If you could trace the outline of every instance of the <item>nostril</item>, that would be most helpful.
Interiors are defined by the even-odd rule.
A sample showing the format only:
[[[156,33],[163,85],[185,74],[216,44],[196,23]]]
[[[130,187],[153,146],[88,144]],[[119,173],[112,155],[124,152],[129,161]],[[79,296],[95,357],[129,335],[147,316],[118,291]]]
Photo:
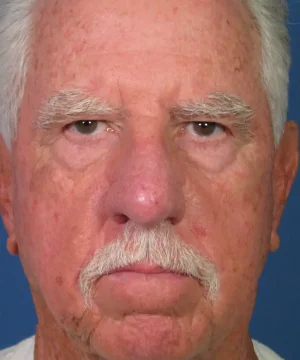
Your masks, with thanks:
[[[114,217],[115,221],[119,224],[121,225],[127,223],[129,219],[126,215],[122,214],[116,214]]]
[[[180,219],[175,217],[171,217],[167,220],[169,221],[171,225],[176,225],[180,220]]]

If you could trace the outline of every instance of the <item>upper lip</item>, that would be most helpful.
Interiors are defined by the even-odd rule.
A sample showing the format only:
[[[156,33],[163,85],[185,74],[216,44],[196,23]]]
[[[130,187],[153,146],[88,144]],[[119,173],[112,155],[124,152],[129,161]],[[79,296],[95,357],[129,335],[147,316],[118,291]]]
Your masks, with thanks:
[[[111,273],[122,272],[126,272],[124,271],[130,272],[134,272],[148,274],[168,273],[174,273],[174,271],[166,269],[158,265],[139,262],[141,263],[135,263],[124,267],[118,268],[112,271]]]

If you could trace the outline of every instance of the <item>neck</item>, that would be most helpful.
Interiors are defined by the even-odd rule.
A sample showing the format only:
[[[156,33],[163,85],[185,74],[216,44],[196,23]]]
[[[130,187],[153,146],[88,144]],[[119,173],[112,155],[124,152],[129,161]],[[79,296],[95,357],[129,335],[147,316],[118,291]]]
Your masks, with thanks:
[[[233,336],[236,334],[232,334],[222,345],[217,351],[213,357],[208,360],[229,360],[227,359],[234,360],[258,360],[256,353],[255,353],[252,340],[249,334],[245,336]]]
[[[34,355],[34,360],[52,360],[56,359],[67,360],[74,360],[85,359],[79,353],[75,351],[67,338],[65,334],[57,334],[52,336],[47,332],[39,325],[37,328],[35,344]]]
[[[93,360],[89,357],[86,357],[82,352],[77,349],[75,345],[71,339],[61,327],[57,324],[53,318],[51,319],[47,318],[48,321],[45,323],[46,318],[44,317],[41,322],[41,317],[39,317],[39,323],[37,327],[35,339],[34,360],[52,360],[56,359],[65,360]]]

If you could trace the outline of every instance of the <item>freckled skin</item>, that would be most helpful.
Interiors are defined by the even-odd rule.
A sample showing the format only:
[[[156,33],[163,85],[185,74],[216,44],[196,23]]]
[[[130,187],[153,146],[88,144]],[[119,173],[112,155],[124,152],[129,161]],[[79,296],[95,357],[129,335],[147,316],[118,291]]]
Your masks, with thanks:
[[[35,359],[155,360],[252,360],[256,359],[248,333],[248,327],[256,294],[257,283],[270,247],[273,199],[272,186],[274,149],[268,104],[260,81],[259,38],[252,26],[249,15],[240,2],[231,0],[185,0],[161,1],[85,0],[49,1],[39,3],[36,13],[36,29],[34,39],[33,65],[30,69],[20,116],[19,130],[14,146],[14,223],[21,259],[32,290],[39,319]],[[113,288],[108,281],[100,280],[97,286],[102,303],[86,310],[77,283],[80,269],[100,247],[112,241],[125,227],[119,216],[148,227],[170,219],[176,232],[187,243],[195,247],[214,262],[220,275],[221,288],[216,301],[211,303],[205,299],[203,289],[192,279],[179,291],[154,281],[140,287],[138,294],[132,295],[127,287]],[[32,123],[42,102],[56,90],[79,87],[112,104],[126,108],[127,116],[120,132],[101,134],[99,141],[81,142],[74,139],[62,129],[58,137],[45,145],[46,132],[38,132]],[[186,131],[180,135],[171,129],[168,108],[188,100],[204,98],[216,91],[228,92],[238,96],[256,109],[253,141],[236,147],[232,135],[220,141],[201,143]]]

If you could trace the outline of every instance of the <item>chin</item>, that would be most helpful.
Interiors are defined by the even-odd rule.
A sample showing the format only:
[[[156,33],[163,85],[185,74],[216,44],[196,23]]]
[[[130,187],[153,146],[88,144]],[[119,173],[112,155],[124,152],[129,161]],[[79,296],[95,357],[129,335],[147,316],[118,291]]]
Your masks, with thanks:
[[[203,343],[195,333],[191,327],[192,319],[178,319],[168,316],[153,314],[132,314],[125,316],[123,320],[105,319],[92,335],[90,341],[90,345],[93,352],[100,360],[186,360],[190,360],[194,359],[196,354],[200,352],[199,341]],[[199,335],[198,330],[196,334]]]

